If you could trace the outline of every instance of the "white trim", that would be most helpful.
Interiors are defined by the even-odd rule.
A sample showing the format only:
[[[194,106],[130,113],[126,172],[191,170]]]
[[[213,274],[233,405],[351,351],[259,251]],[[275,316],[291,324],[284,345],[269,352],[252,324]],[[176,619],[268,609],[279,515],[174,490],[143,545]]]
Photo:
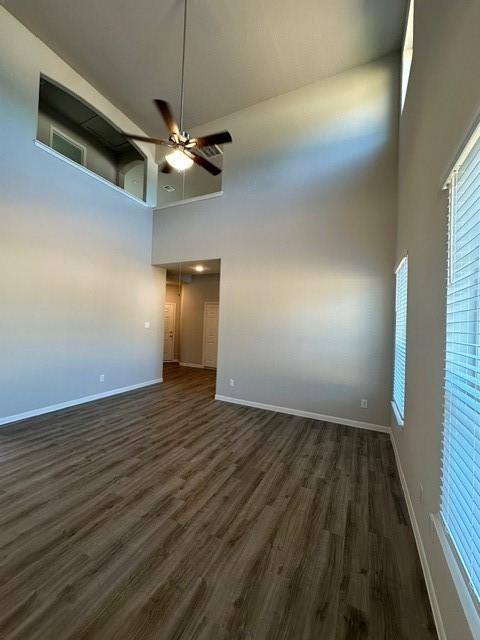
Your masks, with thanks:
[[[56,404],[5,417],[0,418],[0,426],[5,425],[52,412],[57,411],[78,405],[98,400],[104,398],[125,393],[131,391],[163,382],[163,378],[156,379],[119,388],[114,389],[96,394],[79,398]]]
[[[402,417],[400,412],[394,400],[391,401],[391,406],[393,411],[396,423],[398,427],[403,427],[405,423],[404,422],[404,418]]]
[[[406,262],[408,259],[408,251],[400,260],[398,264],[394,270],[394,274],[396,275],[402,266],[404,262]]]
[[[395,439],[391,432],[391,440],[398,472],[401,484],[405,498],[409,515],[424,576],[439,640],[448,640],[443,623],[439,605],[424,546],[410,494],[398,452]]]
[[[442,189],[447,189],[451,183],[455,173],[460,167],[462,165],[469,154],[480,136],[480,126],[479,117],[477,116],[472,127],[470,127],[464,138],[460,147],[456,154],[456,156],[453,161],[447,177],[443,182]]]
[[[402,43],[402,54],[401,77],[401,115],[405,105],[408,89],[413,59],[414,49],[414,40],[415,0],[409,0],[405,22],[405,26]]]
[[[223,195],[223,190],[219,191],[208,194],[202,195],[180,200],[175,202],[171,202],[158,206],[154,207],[153,211],[161,210],[167,208],[188,204],[195,202],[209,199],[221,196]]]
[[[94,178],[98,181],[102,183],[129,198],[138,204],[151,209],[153,207],[145,201],[141,200],[127,191],[92,171],[84,166],[79,164],[53,149],[44,143],[36,139],[33,140],[34,145],[53,156],[74,167],[78,170]]]
[[[465,579],[464,573],[446,531],[440,514],[429,514],[433,523],[451,574],[461,603],[471,631],[474,638],[480,638],[480,614],[470,589]]]
[[[386,426],[378,425],[346,418],[337,417],[306,411],[294,409],[286,407],[267,404],[216,394],[215,399],[220,401],[272,411],[280,413],[319,420],[357,428],[391,434],[391,428]]]
[[[77,147],[81,152],[81,165],[86,167],[87,147],[80,143],[66,134],[61,130],[56,127],[52,124],[50,124],[50,146],[54,151],[53,142],[53,138],[54,134],[62,138],[73,146]]]
[[[190,363],[180,361],[179,364],[181,366],[193,368],[199,368],[203,369],[204,367],[204,365],[202,364]]]

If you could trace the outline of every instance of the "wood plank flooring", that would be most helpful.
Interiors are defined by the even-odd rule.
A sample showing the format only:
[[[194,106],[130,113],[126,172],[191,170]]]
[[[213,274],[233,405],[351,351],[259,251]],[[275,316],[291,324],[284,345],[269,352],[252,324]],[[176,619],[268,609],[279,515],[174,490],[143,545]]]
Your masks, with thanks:
[[[0,429],[0,634],[1,640],[341,640],[419,640],[436,638],[422,574],[389,440],[386,435],[214,401],[214,372],[168,366],[164,384],[54,413]]]

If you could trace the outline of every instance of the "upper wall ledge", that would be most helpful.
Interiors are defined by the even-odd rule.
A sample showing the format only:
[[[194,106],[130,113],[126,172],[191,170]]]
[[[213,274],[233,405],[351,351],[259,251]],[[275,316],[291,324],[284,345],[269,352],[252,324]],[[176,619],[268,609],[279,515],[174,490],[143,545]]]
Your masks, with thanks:
[[[64,162],[74,167],[78,170],[92,177],[96,180],[106,185],[110,188],[118,192],[132,200],[136,203],[142,205],[143,207],[153,209],[152,205],[140,199],[118,186],[114,184],[85,167],[77,163],[51,148],[47,145],[36,139],[33,140],[35,145],[44,151]]]
[[[218,197],[223,195],[223,189],[222,191],[214,192],[212,193],[185,199],[176,202],[172,202],[161,205],[153,208],[153,211],[160,211],[169,208],[189,204],[195,202],[209,199]]]

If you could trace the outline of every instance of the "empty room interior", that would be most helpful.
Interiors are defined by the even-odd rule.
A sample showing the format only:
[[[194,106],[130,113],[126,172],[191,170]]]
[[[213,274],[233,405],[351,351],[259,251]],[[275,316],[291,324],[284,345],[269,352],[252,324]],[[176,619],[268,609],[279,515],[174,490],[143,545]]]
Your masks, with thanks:
[[[480,0],[137,0],[1,0],[0,5],[0,639],[11,640],[480,640]]]

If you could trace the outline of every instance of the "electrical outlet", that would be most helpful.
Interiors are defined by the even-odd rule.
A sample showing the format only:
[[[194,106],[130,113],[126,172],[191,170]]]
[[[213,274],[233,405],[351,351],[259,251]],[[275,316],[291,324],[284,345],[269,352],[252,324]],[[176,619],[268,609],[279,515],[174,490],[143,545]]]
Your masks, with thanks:
[[[230,387],[234,387],[235,385],[235,381],[234,379],[230,379],[229,382]]]
[[[104,374],[100,374],[99,376],[99,380],[100,382],[104,382],[105,380],[105,376]]]
[[[146,329],[150,329],[151,324],[150,321],[145,321],[144,324],[144,328]]]
[[[361,408],[364,409],[368,408],[368,400],[366,399],[361,399],[360,404]]]

